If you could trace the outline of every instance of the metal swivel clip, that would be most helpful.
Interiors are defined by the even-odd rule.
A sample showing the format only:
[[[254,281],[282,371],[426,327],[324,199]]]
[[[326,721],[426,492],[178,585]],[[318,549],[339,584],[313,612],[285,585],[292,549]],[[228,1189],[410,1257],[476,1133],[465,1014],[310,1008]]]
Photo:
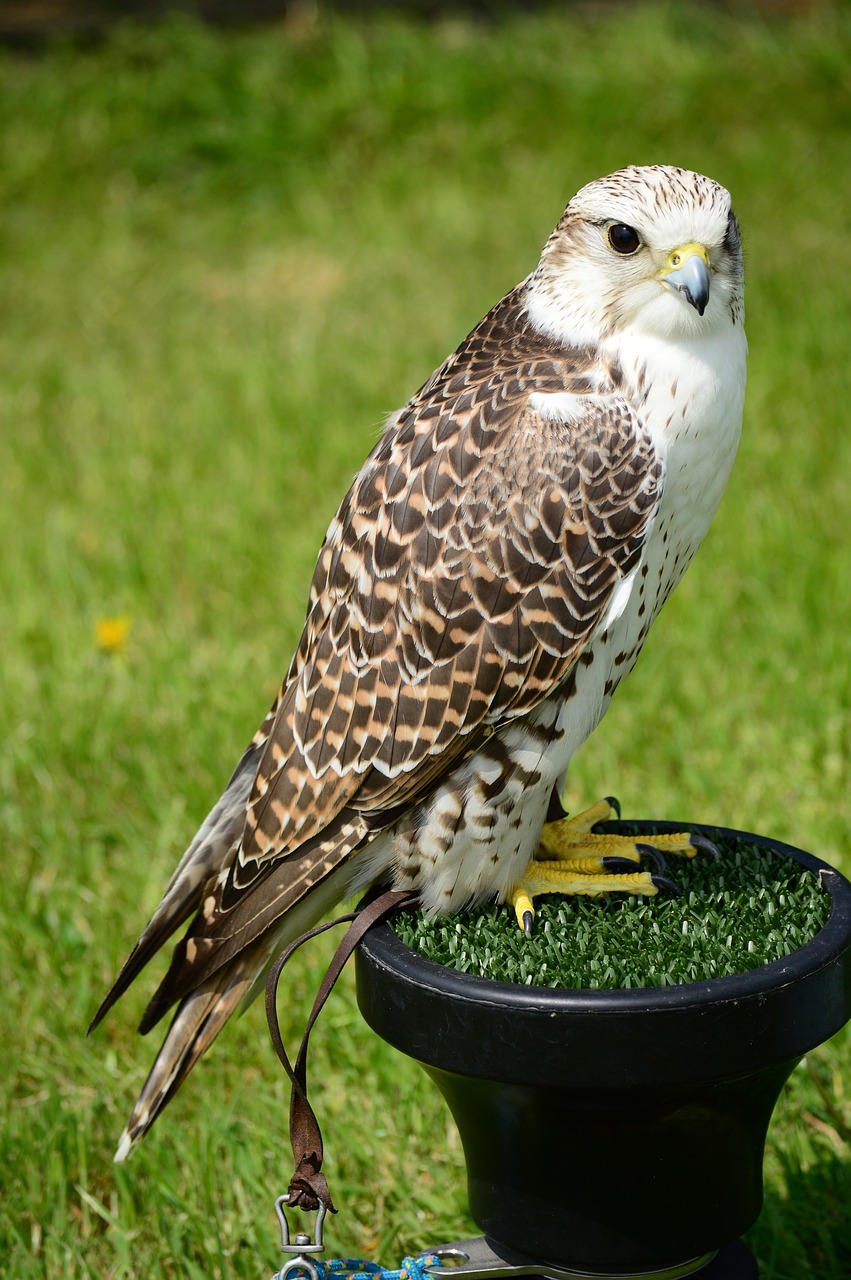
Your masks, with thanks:
[[[315,1219],[313,1236],[303,1232],[298,1232],[291,1241],[288,1221],[285,1211],[288,1201],[287,1194],[278,1197],[275,1203],[275,1210],[281,1229],[281,1252],[292,1255],[272,1280],[288,1280],[299,1275],[306,1275],[311,1280],[321,1280],[318,1268],[308,1255],[318,1255],[324,1251],[323,1236],[323,1224],[326,1213],[326,1206],[320,1203]]]

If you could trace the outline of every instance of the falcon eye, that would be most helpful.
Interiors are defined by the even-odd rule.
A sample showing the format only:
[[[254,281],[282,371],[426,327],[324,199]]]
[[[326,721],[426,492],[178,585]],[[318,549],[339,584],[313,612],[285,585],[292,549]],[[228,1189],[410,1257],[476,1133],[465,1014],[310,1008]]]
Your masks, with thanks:
[[[615,252],[623,256],[628,256],[636,252],[642,244],[637,232],[629,225],[612,223],[608,229],[608,240],[611,247]]]

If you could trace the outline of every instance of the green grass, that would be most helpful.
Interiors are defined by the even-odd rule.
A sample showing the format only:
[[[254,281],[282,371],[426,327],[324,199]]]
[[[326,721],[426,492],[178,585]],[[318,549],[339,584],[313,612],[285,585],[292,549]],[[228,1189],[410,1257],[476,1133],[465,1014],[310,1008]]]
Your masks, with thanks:
[[[613,893],[602,898],[541,897],[536,901],[534,931],[529,938],[517,927],[512,906],[488,905],[449,919],[431,919],[411,910],[390,918],[391,927],[405,945],[435,963],[497,981],[543,987],[616,989],[700,982],[744,972],[782,958],[809,942],[827,921],[831,904],[816,875],[790,860],[744,839],[709,832],[721,855],[717,861],[705,854],[668,867],[680,896],[644,897]]]
[[[391,16],[218,34],[181,20],[153,30],[126,26],[95,47],[56,46],[38,57],[0,53],[0,636],[0,822],[5,853],[0,933],[2,1090],[0,1232],[4,1273],[11,1277],[262,1277],[278,1265],[272,1202],[288,1181],[287,1094],[257,1007],[228,1029],[128,1166],[114,1170],[110,1154],[155,1048],[132,1031],[156,975],[132,992],[90,1042],[83,1030],[189,838],[269,704],[297,639],[313,558],[326,524],[381,424],[496,299],[528,271],[572,191],[625,162],[673,161],[711,173],[732,189],[747,248],[750,383],[742,452],[714,529],[602,726],[576,761],[568,789],[572,810],[614,791],[628,816],[709,822],[772,834],[851,870],[851,614],[847,535],[851,487],[848,387],[851,171],[847,162],[851,20],[843,8],[784,23],[693,8],[633,6],[585,18],[555,11],[480,27],[457,17],[430,26]],[[461,1152],[451,1124],[430,1084],[361,1025],[348,974],[318,1029],[313,1074],[340,1215],[328,1225],[329,1256],[366,1255],[393,1265],[406,1252],[469,1233]],[[766,1280],[840,1280],[850,1272],[848,1030],[794,1073],[768,1138],[766,1211],[750,1236]],[[332,944],[323,939],[289,977],[284,1034],[296,1037]],[[95,643],[98,620],[126,615],[132,622],[125,646],[109,655]]]

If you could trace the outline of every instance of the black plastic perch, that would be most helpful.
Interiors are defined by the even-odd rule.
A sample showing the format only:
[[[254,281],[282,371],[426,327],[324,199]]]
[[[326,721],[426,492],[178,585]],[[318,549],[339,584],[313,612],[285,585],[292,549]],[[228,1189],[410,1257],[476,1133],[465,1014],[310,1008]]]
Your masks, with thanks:
[[[738,838],[797,862],[818,875],[832,906],[827,922],[810,941],[786,957],[740,974],[676,986],[602,990],[533,987],[496,982],[436,965],[407,948],[386,923],[370,931],[357,950],[357,990],[361,1014],[378,1035],[422,1064],[441,1090],[458,1126],[466,1158],[470,1212],[487,1238],[458,1245],[453,1258],[460,1276],[555,1275],[607,1277],[698,1277],[702,1280],[754,1280],[757,1264],[740,1238],[761,1212],[763,1148],[769,1121],[784,1083],[803,1054],[838,1031],[851,1016],[851,884],[817,857],[766,838],[688,825],[686,829]],[[632,823],[630,830],[673,831],[674,823]]]

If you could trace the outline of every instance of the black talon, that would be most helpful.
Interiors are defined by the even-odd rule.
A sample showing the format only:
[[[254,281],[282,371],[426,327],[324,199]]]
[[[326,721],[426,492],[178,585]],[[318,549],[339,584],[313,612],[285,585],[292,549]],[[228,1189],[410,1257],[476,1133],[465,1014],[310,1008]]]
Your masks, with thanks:
[[[642,858],[648,858],[653,862],[657,872],[661,873],[666,870],[666,862],[660,851],[653,846],[646,844],[635,842],[635,848]]]
[[[706,837],[696,833],[692,833],[689,837],[689,842],[692,846],[705,852],[718,859],[721,857],[720,851],[714,843]]]
[[[609,804],[610,808],[614,810],[617,818],[619,821],[621,819],[622,813],[620,802],[616,797],[611,796],[604,797],[605,802]]]
[[[533,931],[533,924],[534,916],[532,911],[528,910],[523,912],[523,931],[527,936],[531,936]]]
[[[625,873],[627,874],[635,872],[637,868],[635,861],[618,855],[608,855],[601,858],[601,866],[604,871],[608,873],[619,874]],[[656,867],[660,871],[664,870],[664,865]]]
[[[672,896],[677,897],[682,896],[681,891],[675,883],[667,877],[662,875],[651,874],[651,882],[659,889],[663,889],[669,892]]]

